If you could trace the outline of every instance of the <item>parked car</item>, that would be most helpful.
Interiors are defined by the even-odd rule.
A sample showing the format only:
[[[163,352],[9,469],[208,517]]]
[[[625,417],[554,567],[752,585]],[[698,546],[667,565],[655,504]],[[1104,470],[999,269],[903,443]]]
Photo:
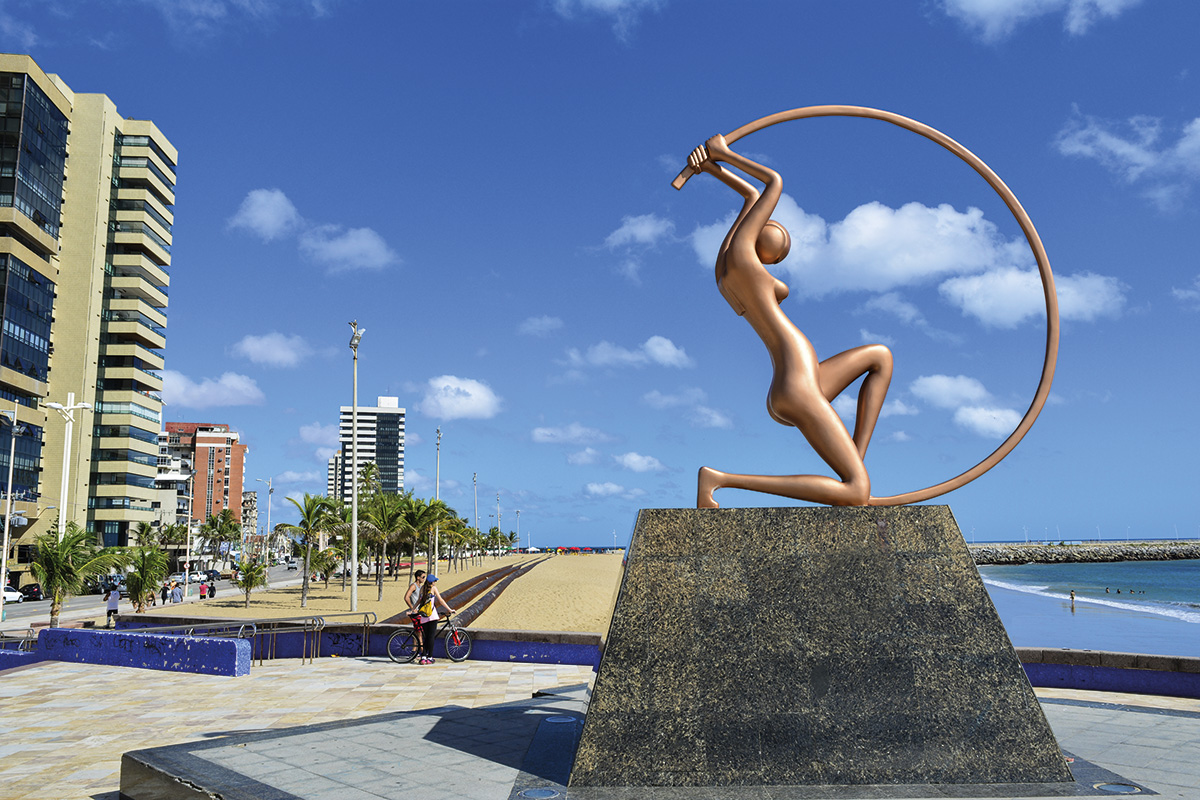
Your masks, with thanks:
[[[4,603],[20,603],[24,601],[24,595],[19,591],[11,586],[6,585],[3,590],[3,599]]]
[[[19,590],[26,601],[37,601],[44,600],[46,596],[39,583],[33,583],[23,586]]]
[[[213,569],[211,569],[204,572],[204,574],[207,580],[216,581],[220,579],[221,575],[220,571]]]
[[[184,572],[177,572],[169,575],[167,579],[167,583],[184,583]]]

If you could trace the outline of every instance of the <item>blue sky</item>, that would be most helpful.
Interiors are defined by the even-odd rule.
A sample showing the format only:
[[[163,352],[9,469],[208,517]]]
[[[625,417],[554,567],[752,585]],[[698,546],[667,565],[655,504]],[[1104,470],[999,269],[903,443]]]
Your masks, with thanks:
[[[771,421],[763,405],[772,369],[762,344],[716,293],[711,263],[737,198],[706,175],[677,192],[669,184],[697,143],[770,113],[815,104],[880,107],[933,125],[981,156],[1019,196],[1041,234],[1057,277],[1064,322],[1059,366],[1051,400],[1026,440],[992,472],[936,502],[950,503],[968,539],[1200,535],[1193,501],[1198,475],[1195,348],[1200,311],[1200,4],[1145,0],[933,0],[719,3],[696,0],[559,0],[429,3],[352,0],[0,0],[2,49],[29,53],[78,92],[106,92],[125,116],[153,119],[180,151],[167,350],[167,419],[231,423],[251,447],[247,478],[275,478],[274,521],[290,518],[284,495],[322,491],[339,408],[351,401],[350,319],[367,328],[360,351],[360,403],[391,393],[408,409],[407,487],[433,495],[436,427],[442,427],[441,497],[473,519],[472,474],[477,474],[480,525],[491,526],[498,492],[503,526],[538,545],[625,542],[638,508],[693,506],[698,466],[738,472],[830,474],[797,432]],[[889,344],[897,362],[888,404],[866,460],[877,496],[933,485],[972,466],[999,445],[1030,402],[1041,368],[1045,326],[1029,251],[1000,199],[961,161],[921,137],[875,120],[823,119],[787,123],[745,138],[735,147],[781,171],[785,194],[776,216],[792,229],[793,253],[776,270],[792,289],[784,307],[824,357],[868,341]],[[788,504],[768,496],[722,489],[722,506]]]

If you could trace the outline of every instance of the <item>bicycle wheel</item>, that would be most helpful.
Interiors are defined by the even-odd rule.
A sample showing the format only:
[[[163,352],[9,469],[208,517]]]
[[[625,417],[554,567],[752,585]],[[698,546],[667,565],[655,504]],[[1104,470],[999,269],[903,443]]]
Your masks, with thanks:
[[[466,659],[470,654],[472,645],[470,635],[463,628],[451,627],[447,629],[444,641],[447,656],[454,662],[460,662]]]
[[[411,630],[399,630],[389,638],[387,645],[388,656],[396,663],[407,663],[413,661],[418,652],[415,637]]]

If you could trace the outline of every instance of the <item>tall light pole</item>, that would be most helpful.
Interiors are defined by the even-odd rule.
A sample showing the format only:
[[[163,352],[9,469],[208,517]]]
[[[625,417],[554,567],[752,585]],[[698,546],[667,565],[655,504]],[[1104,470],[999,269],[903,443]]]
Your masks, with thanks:
[[[267,534],[264,540],[267,544],[268,551],[272,532],[270,520],[271,520],[271,501],[273,493],[273,477],[264,480],[262,479],[256,479],[257,482],[262,482],[267,483],[268,487],[267,512]]]
[[[439,426],[436,430],[435,491],[435,500],[440,500],[440,445],[442,434]],[[429,566],[429,574],[435,575],[438,569],[440,549],[440,523],[435,523],[435,537],[433,551],[433,564]]]
[[[475,528],[477,534],[479,531],[479,517],[478,504],[477,481],[477,473],[473,473],[474,508]]]
[[[349,345],[353,355],[352,425],[351,471],[352,475],[351,561],[351,612],[357,611],[358,588],[358,480],[357,457],[357,375],[358,347],[365,330],[359,328],[356,319],[350,323],[352,330],[352,335]]]
[[[9,419],[11,423],[10,432],[10,451],[6,489],[7,495],[3,533],[3,549],[0,555],[0,588],[8,586],[7,562],[12,511],[14,466],[15,460],[15,443],[18,433],[17,410],[20,404],[15,402],[13,411],[0,411],[0,414]],[[3,592],[0,590],[0,622],[5,619]]]
[[[516,543],[519,550],[520,544],[520,516],[521,512],[518,508],[515,513],[516,513],[516,521],[517,519],[516,527],[517,541]]]
[[[67,499],[69,481],[70,451],[74,420],[73,412],[77,409],[92,409],[91,404],[84,402],[75,404],[75,393],[68,393],[66,405],[55,402],[46,403],[45,407],[56,410],[65,421],[64,450],[60,499],[60,511],[58,529],[58,537],[60,542],[65,533],[66,516],[71,509]]]

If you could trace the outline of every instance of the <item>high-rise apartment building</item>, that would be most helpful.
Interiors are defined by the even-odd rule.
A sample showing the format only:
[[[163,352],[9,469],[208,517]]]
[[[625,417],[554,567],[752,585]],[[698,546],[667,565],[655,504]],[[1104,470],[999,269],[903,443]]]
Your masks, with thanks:
[[[242,529],[249,533],[258,533],[258,514],[257,491],[243,491],[242,496],[242,508],[241,519]]]
[[[158,443],[158,485],[163,489],[176,488],[177,496],[176,508],[179,521],[203,522],[227,508],[240,523],[243,518],[243,484],[247,446],[239,443],[240,434],[223,424],[204,423],[166,422]]]
[[[73,94],[60,80],[43,72],[29,56],[0,54],[0,408],[13,414],[17,424],[11,486],[8,480],[14,425],[8,420],[0,421],[0,484],[13,499],[13,523],[7,563],[15,585],[27,568],[33,534],[46,528],[56,513],[46,507],[57,504],[57,488],[47,497],[48,475],[41,473],[48,426],[61,429],[61,424],[47,426],[47,411],[40,405],[50,392],[51,341],[56,289],[61,280],[60,245],[63,228],[66,167]]]
[[[16,545],[14,570],[22,571],[32,538],[47,529],[59,514],[100,534],[105,545],[126,545],[135,523],[155,521],[157,438],[161,425],[161,393],[177,152],[153,122],[123,118],[106,95],[74,93],[60,77],[45,74],[29,56],[0,54],[0,120],[0,219],[4,290],[3,331],[0,335],[0,403],[15,403],[27,434],[19,436],[14,491],[39,500],[23,508],[31,523]],[[38,408],[39,402],[77,406],[69,443],[63,419]]]
[[[375,407],[358,406],[357,458],[352,456],[352,406],[340,407],[339,436],[341,452],[329,460],[327,482],[329,496],[350,502],[352,498],[352,469],[360,470],[364,464],[373,462],[377,465],[381,491],[388,493],[403,492],[404,473],[405,409],[399,406],[399,398],[380,396]]]

